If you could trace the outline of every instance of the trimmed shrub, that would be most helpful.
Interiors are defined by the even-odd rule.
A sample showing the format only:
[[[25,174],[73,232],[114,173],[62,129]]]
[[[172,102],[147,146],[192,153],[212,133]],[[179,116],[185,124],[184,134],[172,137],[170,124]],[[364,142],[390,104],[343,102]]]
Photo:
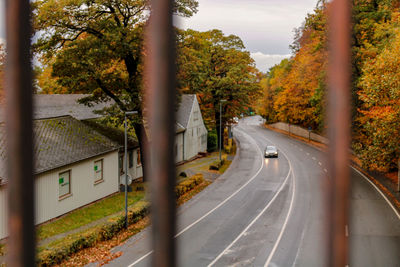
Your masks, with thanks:
[[[227,158],[227,156],[223,156],[221,157],[221,161],[219,160],[215,161],[210,165],[209,169],[212,170],[219,170],[221,167],[225,162]]]
[[[187,192],[191,190],[204,181],[203,175],[201,174],[196,174],[194,175],[188,179],[187,179],[175,187],[175,194],[177,199],[183,195]]]
[[[208,152],[212,152],[216,150],[218,145],[218,141],[217,134],[214,132],[210,132],[212,131],[208,132],[207,141],[207,150]]]
[[[52,247],[39,252],[37,259],[37,266],[51,266],[60,263],[71,255],[85,248],[91,247],[99,242],[111,239],[113,237],[125,227],[125,217],[122,213],[111,218],[103,224],[80,234],[72,235],[66,238],[63,242]],[[132,224],[135,223],[146,216],[149,212],[149,204],[143,201],[137,206],[128,209],[128,224]]]

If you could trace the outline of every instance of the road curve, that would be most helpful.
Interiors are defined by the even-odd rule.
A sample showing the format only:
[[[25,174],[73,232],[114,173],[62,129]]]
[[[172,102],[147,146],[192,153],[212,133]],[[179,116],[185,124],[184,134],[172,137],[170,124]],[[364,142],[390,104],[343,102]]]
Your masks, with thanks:
[[[298,141],[260,127],[259,117],[244,118],[234,130],[234,134],[240,149],[229,169],[210,186],[178,209],[178,232],[177,236],[178,252],[177,258],[179,266],[322,266],[325,262],[325,222],[326,214],[324,208],[323,187],[329,184],[323,152]],[[346,231],[350,238],[351,252],[349,266],[400,266],[400,218],[373,186],[356,171],[352,171],[351,212],[352,216]],[[113,250],[123,252],[122,256],[109,263],[110,266],[150,266],[150,230],[147,229]],[[277,145],[280,153],[279,158],[263,159],[261,151],[269,144]]]

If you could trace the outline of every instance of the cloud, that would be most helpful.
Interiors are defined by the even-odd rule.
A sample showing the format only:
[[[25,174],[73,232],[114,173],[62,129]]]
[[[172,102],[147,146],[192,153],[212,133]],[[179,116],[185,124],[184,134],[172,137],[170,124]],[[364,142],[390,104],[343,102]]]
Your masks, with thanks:
[[[255,60],[257,68],[261,71],[263,72],[267,72],[270,68],[277,64],[279,64],[282,60],[286,58],[290,58],[290,54],[283,55],[273,54],[264,54],[261,52],[254,52],[256,53],[251,53],[251,57]]]
[[[190,28],[201,31],[213,29],[220,29],[226,34],[234,34],[240,37],[244,42],[248,50],[252,52],[260,51],[265,54],[276,54],[281,55],[290,53],[289,45],[293,42],[293,29],[301,25],[307,13],[312,12],[317,0],[213,0],[199,0],[199,12],[190,18],[178,18],[175,23],[180,27],[185,29]]]

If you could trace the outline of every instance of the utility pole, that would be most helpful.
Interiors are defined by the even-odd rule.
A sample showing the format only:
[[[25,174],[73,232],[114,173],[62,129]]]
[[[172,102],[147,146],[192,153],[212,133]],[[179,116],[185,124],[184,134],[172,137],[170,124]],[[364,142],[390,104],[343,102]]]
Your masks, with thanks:
[[[220,124],[219,131],[220,129],[219,142],[219,159],[221,162],[222,158],[221,154],[222,146],[222,141],[220,140],[224,140],[222,138],[222,103],[228,101],[226,100],[220,100]]]

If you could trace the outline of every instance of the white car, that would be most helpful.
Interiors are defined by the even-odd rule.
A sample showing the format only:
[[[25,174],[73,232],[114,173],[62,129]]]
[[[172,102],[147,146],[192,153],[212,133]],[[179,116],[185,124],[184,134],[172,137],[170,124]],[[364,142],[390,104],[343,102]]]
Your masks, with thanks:
[[[271,157],[276,157],[277,159],[278,155],[278,151],[276,147],[274,146],[267,146],[264,153],[264,157],[266,158]]]

